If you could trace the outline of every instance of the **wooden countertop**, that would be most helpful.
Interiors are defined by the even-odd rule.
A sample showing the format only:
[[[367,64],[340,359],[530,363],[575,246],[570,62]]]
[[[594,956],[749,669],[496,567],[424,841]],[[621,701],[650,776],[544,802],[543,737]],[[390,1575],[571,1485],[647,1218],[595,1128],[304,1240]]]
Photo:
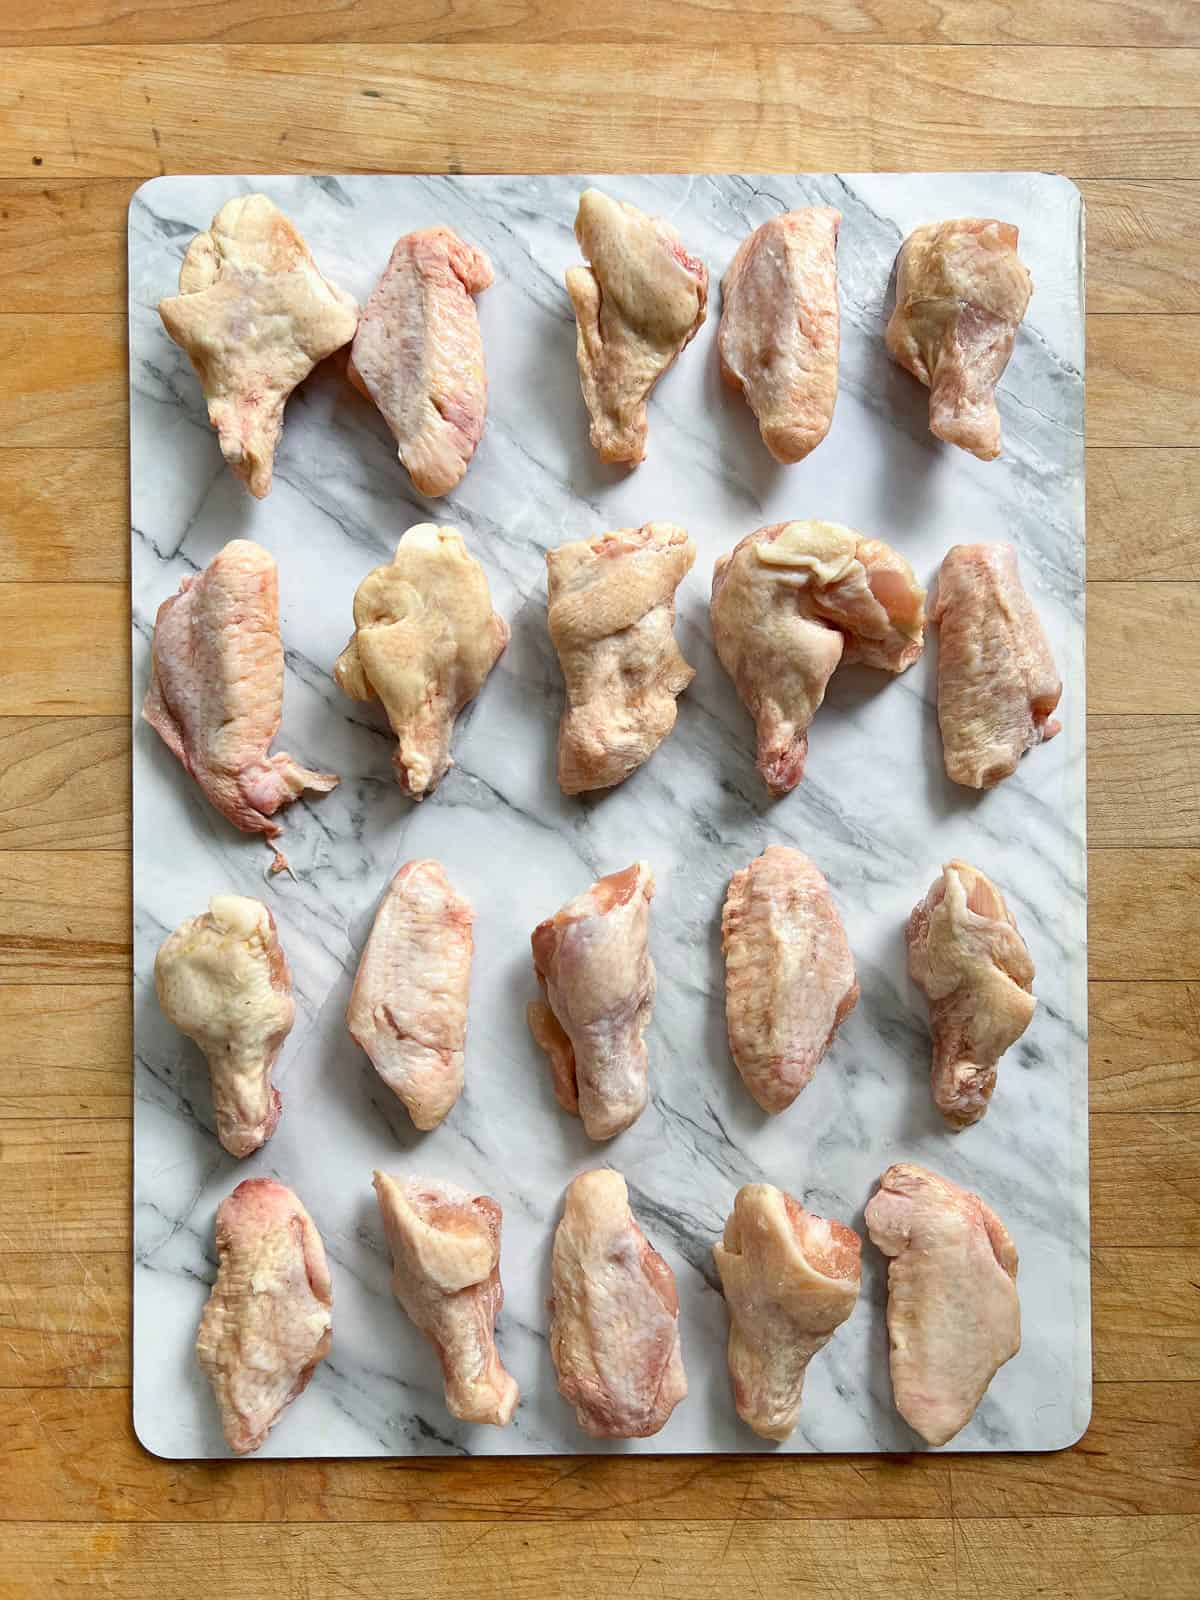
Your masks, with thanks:
[[[1194,0],[689,0],[339,0],[53,0],[0,0],[0,1099],[0,1597],[111,1595],[302,1600],[326,1597],[771,1596],[1192,1598],[1200,1584],[1200,454],[1200,13]],[[139,181],[165,171],[877,169],[1049,168],[1079,180],[1088,206],[1088,400],[1091,1091],[1095,1409],[1085,1440],[1055,1456],[184,1464],[151,1459],[132,1438],[129,1387],[130,1117],[125,206]]]

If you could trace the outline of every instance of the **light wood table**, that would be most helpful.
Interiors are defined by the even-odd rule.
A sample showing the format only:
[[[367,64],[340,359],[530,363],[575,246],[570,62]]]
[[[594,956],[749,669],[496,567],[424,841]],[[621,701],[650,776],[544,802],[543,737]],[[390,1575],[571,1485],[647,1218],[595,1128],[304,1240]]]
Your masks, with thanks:
[[[0,1226],[0,1596],[265,1597],[633,1596],[1064,1597],[1193,1600],[1200,1586],[1200,653],[1200,7],[1192,0],[638,0],[204,0],[0,0]],[[146,1456],[130,1432],[130,1116],[125,209],[136,183],[162,171],[846,169],[1055,168],[1080,181],[1088,208],[1088,463],[1094,1422],[1079,1446],[1055,1456],[174,1464]]]

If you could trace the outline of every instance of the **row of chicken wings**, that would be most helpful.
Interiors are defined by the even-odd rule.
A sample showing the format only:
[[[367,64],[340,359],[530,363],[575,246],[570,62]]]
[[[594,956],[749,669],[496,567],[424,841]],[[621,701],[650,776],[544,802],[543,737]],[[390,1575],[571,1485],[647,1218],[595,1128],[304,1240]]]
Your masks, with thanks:
[[[769,1115],[786,1111],[808,1084],[860,996],[854,961],[829,885],[817,866],[797,849],[773,845],[731,878],[722,914],[727,1029],[731,1056],[751,1097]],[[649,950],[649,920],[655,880],[648,863],[638,862],[598,880],[537,926],[531,937],[533,969],[542,996],[527,1007],[530,1032],[548,1060],[556,1099],[599,1142],[632,1126],[647,1105],[649,1068],[644,1036],[652,1017],[657,978]],[[457,1103],[464,1085],[469,985],[473,951],[473,909],[435,860],[416,860],[401,866],[383,899],[358,967],[346,1016],[348,1030],[422,1132],[438,1126]],[[229,1154],[244,1158],[272,1137],[282,1109],[272,1070],[295,1017],[289,968],[269,909],[255,899],[225,894],[168,936],[155,959],[156,988],[165,1014],[201,1047],[209,1063],[218,1137]],[[981,1120],[995,1090],[998,1062],[1032,1021],[1034,964],[1001,892],[977,867],[951,860],[908,920],[909,973],[928,998],[933,1039],[932,1092],[937,1108],[955,1131]]]
[[[229,201],[184,253],[178,293],[158,305],[167,333],[188,353],[201,383],[223,456],[256,497],[268,494],[287,398],[319,361],[350,345],[347,376],[384,416],[415,487],[428,497],[449,494],[467,470],[483,432],[488,397],[484,353],[474,299],[494,281],[489,258],[444,226],[403,235],[361,314],[355,301],[321,274],[304,239],[266,195],[253,194]],[[669,224],[591,188],[581,194],[574,230],[587,264],[569,269],[565,285],[576,316],[578,365],[593,445],[604,461],[636,466],[645,456],[649,393],[706,320],[709,272]],[[827,436],[836,402],[840,332],[836,262],[840,212],[817,205],[781,214],[758,227],[741,245],[725,275],[718,345],[722,376],[751,405],[767,449],[782,464],[801,461]],[[994,396],[1031,294],[1031,279],[1016,254],[1017,228],[997,220],[969,218],[918,227],[899,253],[896,304],[885,334],[889,354],[930,389],[930,430],[986,461],[1000,455],[1000,422]]]
[[[924,647],[925,594],[904,557],[884,543],[828,522],[778,523],[749,535],[715,564],[710,614],[717,653],[757,726],[757,768],[772,795],[784,795],[801,780],[808,751],[808,731],[839,663],[858,662],[896,675],[914,663]],[[304,791],[328,792],[339,780],[268,752],[282,716],[283,665],[276,562],[249,540],[234,540],[160,606],[154,628],[152,677],[142,714],[233,825],[274,839],[281,831],[275,814]],[[644,763],[675,726],[677,698],[695,676],[674,638],[676,592],[696,556],[685,530],[662,522],[565,544],[548,552],[548,626],[559,657],[567,697],[558,740],[558,782],[567,795],[615,786]],[[370,572],[355,592],[353,636],[332,670],[337,684],[354,700],[381,702],[398,743],[392,762],[402,792],[419,801],[448,771],[454,720],[479,692],[510,638],[509,626],[493,608],[486,576],[456,530],[422,523],[402,536],[393,561]],[[942,562],[933,617],[939,626],[938,709],[947,774],[961,785],[987,789],[1012,774],[1025,750],[1054,735],[1061,685],[1044,632],[1019,576],[1015,551],[1006,544],[954,545]]]
[[[1020,1348],[1017,1253],[1001,1221],[977,1196],[917,1165],[890,1166],[865,1212],[872,1242],[889,1258],[888,1315],[894,1400],[901,1415],[931,1445],[945,1444],[969,1421],[996,1370]],[[594,1438],[641,1438],[658,1433],[688,1392],[678,1325],[679,1297],[672,1268],[646,1239],[630,1208],[626,1181],[611,1168],[578,1175],[569,1186],[553,1243],[549,1343],[560,1390],[585,1434]],[[289,1403],[302,1392],[332,1343],[332,1282],[319,1231],[294,1192],[273,1179],[248,1179],[219,1206],[216,1224],[218,1273],[199,1326],[196,1355],[213,1388],[227,1442],[239,1455],[257,1449]],[[741,1188],[713,1254],[729,1312],[728,1363],[737,1414],[762,1438],[786,1441],[798,1423],[807,1367],[853,1311],[859,1294],[861,1241],[854,1229],[811,1213],[791,1195],[761,1182]],[[374,1185],[392,1261],[394,1298],[432,1345],[441,1366],[446,1409],[461,1422],[505,1426],[514,1415],[520,1392],[496,1350],[495,1327],[504,1299],[500,1275],[501,1207],[449,1183],[375,1172]]]

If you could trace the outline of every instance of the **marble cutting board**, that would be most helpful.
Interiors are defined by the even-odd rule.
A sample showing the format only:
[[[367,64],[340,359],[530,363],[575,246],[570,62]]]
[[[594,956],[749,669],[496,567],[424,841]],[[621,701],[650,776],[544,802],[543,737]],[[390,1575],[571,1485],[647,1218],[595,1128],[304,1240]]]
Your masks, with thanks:
[[[254,537],[278,558],[287,677],[280,748],[344,780],[332,795],[291,807],[282,840],[296,876],[265,880],[268,851],[217,816],[147,725],[135,721],[135,1429],[146,1448],[170,1458],[227,1454],[191,1344],[214,1271],[213,1220],[218,1203],[244,1176],[273,1174],[296,1188],[322,1231],[334,1276],[334,1350],[260,1453],[273,1456],[732,1451],[909,1451],[923,1447],[891,1406],[885,1322],[885,1260],[866,1243],[859,1308],[810,1370],[800,1426],[787,1446],[765,1445],[735,1418],[724,1360],[726,1316],[709,1253],[740,1184],[766,1178],[857,1229],[882,1168],[912,1158],[978,1190],[1006,1221],[1019,1249],[1024,1342],[952,1449],[1058,1449],[1082,1434],[1090,1409],[1085,977],[1082,202],[1072,183],[1042,174],[847,176],[161,177],[139,189],[129,215],[134,697],[141,703],[156,605],[232,537]],[[922,660],[901,679],[844,667],[816,719],[802,786],[772,804],[754,770],[752,729],[713,653],[706,605],[713,559],[761,524],[809,516],[839,521],[897,545],[927,585],[954,541],[1012,539],[1064,678],[1063,733],[982,798],[944,780],[934,705],[936,631]],[[270,498],[255,503],[223,466],[191,366],[162,330],[155,302],[175,290],[182,251],[227,198],[262,188],[296,221],[328,276],[364,301],[401,232],[443,221],[491,255],[497,282],[478,301],[490,379],[489,424],[471,471],[445,502],[415,495],[381,418],[349,387],[335,356],[290,401]],[[697,672],[671,738],[632,780],[605,796],[565,800],[553,777],[561,682],[545,625],[544,550],[562,541],[661,517],[687,526],[700,555],[679,593],[678,639]],[[339,695],[329,669],[349,634],[355,586],[421,520],[456,524],[484,566],[513,640],[455,739],[456,765],[432,799],[414,807],[393,784],[382,719]],[[606,1445],[585,1439],[557,1392],[545,1337],[550,1247],[565,1185],[579,1171],[610,1162],[626,1174],[636,1214],[677,1275],[689,1395],[654,1439]],[[555,1105],[548,1070],[526,1031],[530,929],[591,880],[641,855],[656,869],[651,941],[660,987],[649,1036],[653,1099],[638,1124],[600,1147]],[[774,840],[807,850],[831,879],[856,959],[863,996],[808,1090],[781,1118],[761,1115],[737,1079],[725,1044],[719,914],[729,875]],[[672,220],[712,274],[709,321],[651,399],[648,460],[633,474],[601,465],[589,447],[563,271],[580,257],[571,231],[578,192],[588,182]],[[915,224],[966,213],[1014,221],[1036,290],[1001,391],[1004,458],[983,464],[928,435],[926,391],[886,359],[882,337],[896,248]],[[715,347],[721,275],[746,232],[780,210],[816,202],[840,208],[841,391],[830,436],[804,464],[780,469],[765,452],[748,408],[720,384]],[[465,1095],[441,1129],[418,1136],[342,1022],[355,965],[383,887],[400,861],[436,855],[477,911]],[[240,1164],[218,1147],[202,1058],[158,1013],[151,968],[165,933],[227,889],[269,902],[294,973],[298,1017],[276,1072],[285,1110],[274,1140]],[[951,1136],[930,1101],[925,1005],[905,975],[903,923],[946,858],[975,861],[1002,884],[1038,965],[1034,1024],[1004,1060],[992,1109],[979,1127]],[[450,1178],[504,1205],[502,1356],[523,1390],[515,1422],[504,1431],[455,1423],[445,1411],[436,1359],[390,1298],[388,1258],[370,1181],[373,1168]]]

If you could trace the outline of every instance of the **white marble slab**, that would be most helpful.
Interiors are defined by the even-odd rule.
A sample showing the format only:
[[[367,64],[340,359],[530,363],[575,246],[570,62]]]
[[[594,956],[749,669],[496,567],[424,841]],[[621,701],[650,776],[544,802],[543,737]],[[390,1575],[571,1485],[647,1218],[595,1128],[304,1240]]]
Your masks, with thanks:
[[[978,1451],[1060,1448],[1080,1436],[1090,1411],[1086,1116],[1081,201],[1073,184],[1043,174],[829,177],[161,177],[141,187],[130,208],[134,697],[143,695],[155,606],[233,536],[253,536],[279,559],[287,680],[280,748],[344,779],[336,793],[288,811],[284,843],[296,876],[264,880],[267,851],[215,814],[148,726],[135,723],[135,1424],[146,1448],[170,1458],[226,1454],[191,1343],[213,1273],[216,1205],[243,1176],[272,1173],[296,1188],[322,1231],[334,1272],[334,1351],[264,1447],[266,1456],[723,1451],[911,1451],[922,1446],[892,1408],[886,1353],[884,1260],[867,1243],[859,1308],[810,1371],[801,1426],[786,1447],[764,1445],[735,1418],[724,1362],[726,1316],[709,1253],[739,1185],[767,1178],[857,1228],[881,1170],[897,1158],[921,1161],[982,1193],[1007,1223],[1020,1249],[1024,1342],[952,1448]],[[713,559],[759,525],[789,518],[828,517],[896,544],[927,584],[955,540],[1012,539],[1065,680],[1062,737],[1028,756],[1013,779],[981,798],[945,781],[933,702],[936,643],[904,678],[843,668],[814,723],[806,778],[791,796],[772,804],[754,770],[752,729],[713,653],[706,608]],[[478,302],[492,387],[486,436],[458,493],[441,503],[415,497],[383,423],[329,361],[290,402],[271,497],[255,503],[223,466],[189,362],[164,334],[154,304],[174,288],[182,250],[228,197],[262,188],[297,222],[330,277],[364,300],[401,232],[445,221],[492,256],[497,282]],[[564,800],[553,777],[561,682],[545,625],[544,550],[562,541],[656,518],[685,524],[700,554],[680,592],[678,638],[697,671],[672,736],[648,765],[614,793]],[[380,718],[338,694],[329,671],[348,634],[354,588],[413,522],[434,518],[462,529],[514,631],[511,645],[455,739],[456,768],[420,808],[400,796]],[[677,1273],[689,1394],[657,1438],[607,1447],[585,1439],[557,1393],[546,1338],[549,1249],[567,1181],[603,1162],[625,1173],[640,1221]],[[660,989],[651,1033],[652,1104],[630,1132],[598,1147],[556,1106],[544,1063],[526,1031],[530,929],[588,881],[645,856],[659,878],[651,931]],[[863,997],[808,1091],[779,1119],[760,1114],[737,1079],[726,1046],[718,918],[729,874],[774,840],[809,851],[833,883],[857,962]],[[585,180],[672,220],[709,267],[714,291],[708,324],[652,397],[648,461],[632,475],[599,464],[588,444],[563,270],[579,258],[571,222]],[[925,391],[886,358],[881,333],[898,243],[916,223],[967,213],[1015,221],[1036,288],[1001,394],[1004,459],[986,465],[928,435]],[[747,408],[718,380],[716,284],[745,233],[778,210],[818,201],[841,208],[842,385],[831,435],[807,462],[773,465]],[[420,1137],[344,1029],[342,1011],[379,894],[402,859],[437,855],[477,909],[466,1092],[444,1126]],[[229,888],[269,900],[294,972],[299,1015],[277,1072],[285,1113],[271,1143],[240,1164],[218,1147],[202,1058],[160,1015],[151,983],[154,952],[167,931]],[[944,860],[958,853],[984,867],[1005,889],[1036,960],[1039,1007],[981,1126],[953,1137],[930,1104],[925,1003],[906,978],[902,925]],[[446,1415],[435,1358],[390,1299],[388,1259],[370,1182],[373,1167],[448,1177],[504,1205],[502,1352],[523,1393],[507,1430],[460,1425]]]

